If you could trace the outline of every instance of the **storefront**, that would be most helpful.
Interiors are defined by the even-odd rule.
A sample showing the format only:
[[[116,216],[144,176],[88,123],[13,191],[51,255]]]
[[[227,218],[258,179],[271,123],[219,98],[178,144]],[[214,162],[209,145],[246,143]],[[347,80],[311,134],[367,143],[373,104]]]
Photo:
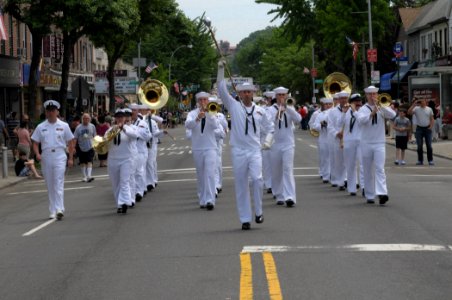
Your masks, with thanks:
[[[23,112],[20,89],[20,77],[20,64],[19,59],[0,55],[0,113],[4,121],[10,112],[14,111],[21,115]]]

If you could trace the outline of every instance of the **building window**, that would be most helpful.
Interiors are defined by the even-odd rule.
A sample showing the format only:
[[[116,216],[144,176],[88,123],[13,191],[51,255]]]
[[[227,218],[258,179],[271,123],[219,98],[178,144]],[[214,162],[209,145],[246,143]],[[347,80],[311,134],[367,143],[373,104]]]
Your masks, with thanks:
[[[12,56],[14,55],[13,50],[13,43],[14,45],[13,38],[13,17],[11,16],[9,16],[9,55]]]
[[[447,55],[448,55],[448,46],[449,48],[448,41],[448,37],[447,39],[448,35],[447,28],[445,28],[444,31],[444,50],[445,48],[444,54]]]

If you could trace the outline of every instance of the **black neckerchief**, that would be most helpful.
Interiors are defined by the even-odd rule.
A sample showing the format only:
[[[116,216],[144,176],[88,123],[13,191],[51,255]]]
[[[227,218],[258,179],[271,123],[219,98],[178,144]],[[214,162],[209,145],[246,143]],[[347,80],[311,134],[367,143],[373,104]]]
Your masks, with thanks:
[[[289,127],[288,126],[287,117],[285,113],[285,112],[283,113],[285,124],[285,128]],[[281,119],[279,119],[279,123],[278,125],[280,130],[281,128]]]
[[[350,132],[351,134],[356,120],[356,119],[354,115],[352,110],[350,110],[351,115],[350,122]]]
[[[245,114],[246,112],[245,127],[245,135],[248,135],[248,124],[249,122],[248,117],[251,116],[252,120],[253,127],[254,131],[255,134],[256,132],[256,128],[254,116],[253,114],[255,109],[255,108],[254,104],[250,113],[248,113],[245,106],[244,105]]]
[[[376,113],[372,118],[372,125],[375,125],[373,124],[377,125],[377,120],[378,122],[377,115]],[[367,108],[372,112],[372,108],[367,104],[366,103]]]
[[[337,107],[340,112],[342,112],[342,108],[343,107],[339,106]]]
[[[153,133],[152,124],[151,117],[152,116],[148,115],[148,121],[150,133],[152,134],[151,138],[149,142],[147,142],[147,148],[150,148],[151,145],[150,144],[152,143],[153,139]]]
[[[120,133],[116,136],[115,136],[114,140],[114,144],[119,146],[121,142],[121,133]]]
[[[201,119],[201,133],[203,133],[205,126],[206,121],[205,117]]]

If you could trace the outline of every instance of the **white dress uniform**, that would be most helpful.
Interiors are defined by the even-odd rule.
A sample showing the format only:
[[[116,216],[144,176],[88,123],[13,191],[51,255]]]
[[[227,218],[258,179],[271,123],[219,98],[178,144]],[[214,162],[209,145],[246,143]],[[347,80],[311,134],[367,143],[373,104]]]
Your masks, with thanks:
[[[315,131],[314,124],[317,117],[321,111],[321,109],[316,109],[312,114],[309,120],[308,125],[310,129],[314,129]],[[320,171],[320,160],[318,161],[319,165],[319,176],[322,177],[322,175]],[[320,149],[321,148],[317,147],[318,157],[320,157]]]
[[[271,147],[272,191],[278,204],[283,204],[280,202],[292,200],[294,202],[287,205],[290,206],[296,203],[296,196],[295,181],[293,172],[294,156],[295,149],[294,134],[295,124],[300,124],[302,117],[292,106],[287,106],[286,110],[281,114],[281,118],[278,120],[278,109],[277,105],[273,105],[274,109],[270,111],[271,116],[274,126],[274,142]]]
[[[114,197],[115,197],[117,207],[121,208],[123,204],[130,206],[135,199],[132,196],[130,183],[133,161],[134,152],[136,151],[136,145],[135,145],[137,137],[136,129],[131,125],[124,125],[122,131],[109,143],[108,166],[108,173],[112,184]],[[106,134],[114,128],[112,126],[106,133]]]
[[[372,119],[371,112],[374,107],[373,105],[365,104],[360,109],[357,115],[357,121],[361,128],[361,141],[362,161],[364,172],[365,197],[369,202],[373,202],[376,195],[383,196],[381,195],[387,196],[388,194],[386,182],[386,177],[384,168],[385,162],[385,119],[393,119],[396,114],[390,107],[381,108]]]
[[[321,111],[316,118],[312,128],[319,132],[318,142],[319,164],[319,173],[322,178],[324,183],[330,182],[331,172],[330,165],[330,161],[328,129],[327,130],[328,125],[322,126],[323,122],[328,122],[328,115],[332,108],[325,110]]]
[[[136,144],[137,150],[137,154],[135,161],[136,165],[135,182],[135,195],[136,200],[140,200],[144,195],[144,191],[146,191],[146,163],[148,160],[148,154],[149,156],[147,145],[152,136],[150,132],[148,124],[143,120],[138,117],[132,122],[136,126],[137,138]]]
[[[219,129],[219,124],[216,117],[207,113],[203,119],[197,119],[201,109],[197,108],[188,113],[185,125],[185,127],[191,130],[192,134],[191,140],[192,142],[192,152],[196,168],[197,180],[197,187],[199,203],[202,208],[206,206],[215,205],[216,192],[215,171],[217,163],[217,144],[215,130]]]
[[[159,120],[162,118],[149,114],[144,119],[146,122],[150,132],[151,136],[149,143],[148,154],[148,158],[146,164],[146,182],[147,190],[150,191],[155,188],[158,181],[157,170],[157,157],[158,143],[158,139],[164,135],[164,132],[159,129],[158,123],[155,119]]]
[[[330,159],[332,159],[331,168],[331,182],[333,186],[338,186],[343,187],[345,184],[346,175],[344,162],[343,157],[343,150],[340,146],[340,139],[336,135],[342,131],[342,127],[344,115],[342,109],[339,105],[331,109],[331,110],[328,114],[328,127],[330,151]]]
[[[64,179],[67,161],[66,149],[68,142],[74,139],[74,137],[67,123],[57,119],[57,122],[51,123],[47,120],[37,126],[30,138],[37,143],[40,143],[42,152],[41,156],[42,170],[48,190],[49,202],[49,209],[51,217],[55,217],[56,214],[64,213],[65,209],[64,204]]]
[[[359,173],[359,181],[361,184],[361,188],[363,188],[363,170],[360,146],[361,133],[361,129],[356,120],[359,110],[354,113],[350,107],[345,115],[344,122],[344,128],[343,143],[344,147],[343,151],[345,168],[346,168],[347,178],[347,188],[348,192],[355,195],[357,191],[358,175]]]
[[[268,190],[268,193],[270,193],[272,186],[272,180],[271,167],[272,169],[271,160],[271,153],[270,149],[262,149],[262,164],[264,188]],[[268,118],[270,121],[272,118],[270,113],[273,109],[274,110],[273,106],[266,106],[264,108]],[[261,144],[263,144],[267,135],[267,132],[262,131],[261,134]]]
[[[230,136],[231,156],[234,175],[236,201],[238,210],[239,218],[243,228],[244,223],[250,223],[252,219],[250,188],[253,195],[254,203],[254,212],[258,220],[262,215],[263,180],[262,177],[262,160],[260,136],[260,131],[263,130],[269,133],[274,133],[273,124],[269,119],[264,109],[252,103],[251,107],[246,107],[239,101],[230,96],[227,89],[225,79],[220,79],[218,83],[218,89],[219,95],[231,115],[231,132]]]
[[[222,163],[222,155],[224,139],[226,137],[226,133],[228,128],[228,124],[226,118],[223,114],[219,112],[216,115],[220,127],[215,131],[216,135],[217,145],[217,162],[215,176],[216,187],[217,191],[221,191],[222,189],[223,172]]]

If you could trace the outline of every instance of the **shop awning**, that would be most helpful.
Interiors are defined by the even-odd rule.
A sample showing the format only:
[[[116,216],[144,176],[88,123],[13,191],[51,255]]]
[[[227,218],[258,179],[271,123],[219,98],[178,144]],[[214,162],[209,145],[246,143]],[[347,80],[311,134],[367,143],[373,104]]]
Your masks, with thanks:
[[[393,76],[391,80],[392,83],[397,83],[399,76],[399,81],[401,82],[405,82],[407,81],[406,78],[408,74],[417,64],[417,62],[414,63],[401,66],[400,67],[399,71],[399,75],[397,75],[397,71],[395,71]]]
[[[391,73],[386,73],[381,76],[380,81],[380,90],[383,91],[387,91],[391,90],[391,79],[396,72],[389,72]]]

